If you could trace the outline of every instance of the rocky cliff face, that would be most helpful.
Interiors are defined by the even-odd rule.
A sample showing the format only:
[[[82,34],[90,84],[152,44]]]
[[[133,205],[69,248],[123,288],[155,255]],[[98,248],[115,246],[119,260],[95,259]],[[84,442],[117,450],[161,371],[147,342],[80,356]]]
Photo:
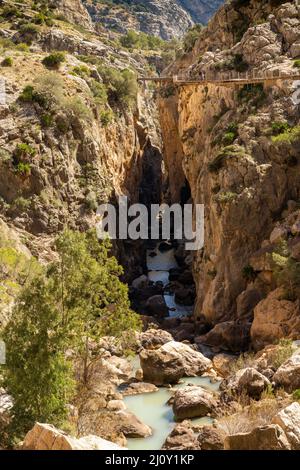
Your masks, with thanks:
[[[113,2],[113,6],[108,2],[95,3],[90,0],[84,0],[84,3],[91,17],[96,24],[105,26],[106,28],[115,30],[122,33],[126,33],[130,29],[134,29],[169,40],[173,38],[182,36],[186,31],[190,27],[195,23],[201,23],[206,24],[212,15],[223,2],[223,0],[216,0],[209,2],[201,0],[180,0],[171,2],[168,0],[149,0],[145,1],[135,0],[125,2],[117,0]]]
[[[85,9],[68,2],[57,2],[58,11],[68,15],[68,23],[59,18],[50,26],[37,26],[31,34],[29,47],[24,46],[25,37],[14,18],[0,32],[7,45],[1,52],[1,60],[9,56],[11,61],[10,66],[2,67],[1,74],[5,79],[6,103],[0,106],[0,198],[1,216],[15,230],[21,232],[33,254],[45,260],[51,259],[51,243],[57,232],[67,225],[73,228],[85,229],[95,224],[97,204],[116,200],[122,193],[128,196],[131,202],[138,201],[143,184],[144,172],[144,155],[160,155],[160,139],[151,92],[138,98],[137,104],[130,107],[119,101],[103,84],[103,73],[118,73],[128,67],[135,73],[141,73],[148,63],[143,56],[120,51],[114,41],[108,40],[106,34],[100,35],[86,30],[90,25]],[[127,274],[141,274],[136,262],[137,248],[118,246],[117,250],[127,269]],[[42,60],[54,51],[65,51],[65,61],[58,67],[46,67]],[[34,16],[25,3],[20,14]],[[82,25],[80,32],[73,22]]]
[[[178,3],[190,14],[192,18],[195,23],[207,24],[210,19],[220,6],[224,4],[224,0],[213,0],[209,1],[205,0],[178,0]]]
[[[205,315],[213,325],[218,324],[205,339],[208,343],[231,345],[238,336],[242,338],[238,347],[248,345],[253,309],[276,285],[273,267],[266,263],[266,252],[275,252],[278,239],[269,236],[277,225],[289,227],[298,220],[297,202],[300,196],[299,147],[299,82],[282,81],[265,88],[256,85],[233,88],[218,87],[214,85],[200,86],[192,85],[169,90],[167,99],[161,98],[161,123],[163,128],[166,162],[170,181],[170,190],[174,201],[180,198],[180,189],[187,178],[194,203],[205,203],[205,249],[194,257],[194,276],[196,280],[198,299],[195,313]],[[199,76],[200,71],[212,74],[227,70],[277,70],[291,74],[295,70],[293,61],[299,54],[300,39],[299,5],[296,2],[233,2],[225,5],[204,30],[191,53],[186,55],[173,66],[169,73],[184,71],[193,77]],[[251,329],[258,345],[258,335],[265,334],[265,338],[260,344],[266,344],[271,336],[274,341],[284,334],[295,336],[299,333],[299,328],[294,321],[295,328],[288,325],[287,316],[277,314],[274,318],[270,311],[270,322],[274,322],[273,333],[268,336],[260,330],[258,319]],[[287,228],[283,237],[287,243],[296,243],[297,232]],[[288,215],[292,222],[285,222]],[[261,309],[255,312],[259,317]],[[277,325],[286,325],[281,329]]]

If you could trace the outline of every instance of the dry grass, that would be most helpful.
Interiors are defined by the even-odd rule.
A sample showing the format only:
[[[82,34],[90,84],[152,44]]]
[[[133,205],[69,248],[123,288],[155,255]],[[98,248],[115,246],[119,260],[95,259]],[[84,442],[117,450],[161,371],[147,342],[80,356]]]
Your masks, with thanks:
[[[245,407],[239,403],[240,411],[232,415],[220,417],[217,421],[217,426],[224,431],[227,435],[231,435],[241,433],[247,433],[257,427],[270,424],[274,416],[284,407],[290,403],[289,399],[278,400],[279,396],[272,396],[272,392],[266,390],[265,394],[259,402],[251,401],[249,405]]]

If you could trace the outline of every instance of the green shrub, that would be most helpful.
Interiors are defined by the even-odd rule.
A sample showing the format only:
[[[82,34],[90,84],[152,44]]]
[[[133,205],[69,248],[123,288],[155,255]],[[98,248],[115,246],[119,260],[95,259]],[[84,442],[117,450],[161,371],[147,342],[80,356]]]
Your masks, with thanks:
[[[64,134],[68,131],[70,126],[69,127],[69,122],[62,116],[57,116],[55,124],[56,124],[56,126],[57,130],[63,134]]]
[[[16,47],[14,42],[11,40],[7,38],[2,38],[1,36],[0,41],[0,48],[4,50],[13,49]]]
[[[42,126],[46,128],[51,127],[53,124],[53,116],[49,113],[44,113],[46,114],[42,114],[40,119],[41,121]]]
[[[106,87],[104,84],[100,83],[95,80],[90,80],[92,81],[88,84],[90,88],[96,103],[102,105],[106,104],[108,100],[108,96]]]
[[[291,144],[296,141],[300,139],[300,126],[296,126],[292,128],[290,127],[285,131],[283,132],[278,135],[272,137],[272,141],[276,144],[285,143]]]
[[[293,66],[295,68],[300,68],[300,59],[298,59],[294,61]]]
[[[278,369],[285,361],[291,357],[294,351],[293,341],[284,338],[279,341],[279,346],[276,351],[273,360],[273,364],[276,369]]]
[[[16,45],[16,50],[20,51],[21,52],[29,52],[29,48],[28,44],[24,43],[20,43]]]
[[[219,171],[223,166],[226,160],[233,158],[242,158],[246,156],[245,150],[244,147],[242,147],[238,145],[231,145],[224,147],[217,155],[208,165],[208,170],[213,173]]]
[[[13,59],[10,57],[6,57],[6,59],[5,57],[1,63],[2,66],[7,67],[11,67],[13,64]]]
[[[19,197],[15,199],[12,204],[12,208],[13,210],[17,210],[22,212],[28,210],[31,206],[31,200],[23,197]]]
[[[81,66],[77,66],[73,67],[72,72],[75,75],[77,75],[83,78],[86,77],[90,76],[91,72],[91,70],[87,67],[83,65],[79,65]]]
[[[279,135],[286,132],[290,130],[290,127],[288,123],[286,122],[277,121],[273,122],[271,126],[272,130],[272,134],[275,136]]]
[[[300,401],[300,389],[297,389],[293,391],[293,399],[299,401]]]
[[[300,297],[300,262],[290,257],[286,244],[286,242],[282,242],[271,255],[271,259],[273,263],[273,268],[274,276],[276,280],[278,287],[282,287],[284,291],[285,299],[289,300],[294,301]]]
[[[8,19],[10,19],[14,17],[19,17],[20,15],[18,8],[14,5],[6,5],[2,8],[1,15],[2,17]]]
[[[91,121],[93,117],[92,111],[89,109],[79,97],[70,97],[65,100],[64,106],[67,113],[68,114],[75,116],[79,119],[85,121]]]
[[[197,40],[198,39],[203,28],[201,24],[196,24],[196,25],[189,29],[185,35],[183,39],[184,51],[185,53],[192,51],[193,47],[194,47]]]
[[[136,104],[137,94],[138,89],[137,84],[136,76],[131,70],[125,69],[121,71],[117,69],[111,67],[105,66],[99,66],[98,70],[103,79],[104,85],[105,83],[107,89],[110,102],[113,103],[119,104],[125,107],[132,107]]]
[[[20,161],[26,158],[31,158],[35,156],[36,154],[36,150],[31,146],[25,143],[20,143],[19,145],[18,143],[14,152],[14,157],[18,160],[16,161]]]
[[[234,201],[237,198],[238,194],[230,191],[220,191],[215,197],[214,195],[214,200],[219,203],[229,203]]]
[[[59,67],[65,60],[65,55],[63,52],[57,51],[58,52],[54,52],[47,56],[42,60],[43,65],[44,65],[49,68],[59,68]]]
[[[233,132],[226,132],[223,137],[222,139],[222,143],[225,145],[231,145],[234,141],[236,138],[236,134]]]
[[[15,171],[16,173],[21,175],[22,176],[27,177],[31,175],[31,165],[28,163],[20,162],[15,165]]]
[[[32,23],[24,23],[20,26],[19,30],[23,39],[23,43],[24,42],[28,45],[30,45],[34,39],[35,39],[38,34],[40,30],[38,26]]]
[[[248,85],[244,85],[242,89],[240,89],[237,96],[239,101],[242,103],[248,103],[256,107],[258,107],[262,105],[265,101],[266,97],[266,93],[265,92],[262,84],[246,84]]]
[[[112,122],[113,118],[113,114],[111,110],[102,110],[100,113],[100,118],[101,124],[105,127]]]
[[[49,72],[40,76],[35,80],[34,85],[27,85],[23,90],[20,96],[19,95],[19,100],[23,102],[31,102],[39,104],[43,109],[49,109],[63,105],[63,91],[64,83],[61,77],[57,73],[53,72]]]

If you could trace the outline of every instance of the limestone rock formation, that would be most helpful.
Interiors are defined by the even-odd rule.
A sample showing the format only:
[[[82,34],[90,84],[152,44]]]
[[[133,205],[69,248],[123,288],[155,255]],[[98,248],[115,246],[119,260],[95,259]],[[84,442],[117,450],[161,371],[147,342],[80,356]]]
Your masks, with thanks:
[[[280,426],[284,431],[288,440],[291,445],[292,450],[300,450],[300,406],[298,402],[295,402],[283,409],[273,418],[272,423]]]
[[[180,423],[176,424],[172,431],[167,438],[161,450],[199,450],[199,445],[197,439],[197,434],[194,430],[191,424],[191,421],[187,420]]]
[[[146,380],[157,385],[161,385],[165,383],[174,383],[184,376],[193,376],[200,375],[212,368],[212,362],[199,352],[193,349],[189,346],[183,343],[172,341],[170,341],[155,350],[142,350],[140,354],[141,362],[141,366],[143,370],[144,378]]]
[[[48,424],[36,423],[32,429],[26,435],[23,442],[22,450],[78,450],[125,450],[125,448],[117,445],[100,437],[92,435],[82,437],[77,439],[68,435],[64,432]]]
[[[225,432],[220,429],[216,427],[212,426],[202,426],[199,431],[200,431],[198,437],[198,442],[201,450],[224,450],[224,446]]]
[[[291,447],[284,432],[281,427],[275,424],[255,428],[250,432],[231,435],[226,437],[224,443],[224,449],[227,450],[290,450]]]
[[[76,24],[83,27],[87,29],[93,29],[91,20],[90,16],[80,0],[53,0],[53,6],[56,7],[58,14],[65,18],[65,19],[71,23]]]
[[[277,386],[283,387],[286,390],[291,393],[295,390],[300,388],[300,354],[296,352],[278,368],[276,372],[273,377],[273,380]]]
[[[140,31],[169,40],[173,38],[182,36],[193,24],[198,23],[206,24],[217,9],[223,2],[223,0],[215,0],[208,2],[204,0],[178,0],[171,2],[168,0],[133,0],[130,2],[125,2],[113,1],[113,5],[107,1],[96,3],[89,0],[82,0],[85,6],[95,24],[121,33],[125,33],[131,29]]]
[[[260,399],[262,394],[271,384],[267,377],[262,374],[252,367],[247,367],[239,370],[233,375],[223,381],[219,387],[223,390],[231,390],[233,394],[242,395],[247,395],[254,399]]]
[[[142,350],[140,354],[141,365],[143,372],[143,379],[156,385],[160,385],[176,383],[185,375],[183,362],[179,354],[172,351],[168,352],[162,351],[161,348],[154,350]]]
[[[260,349],[269,344],[274,343],[284,337],[287,338],[297,339],[300,334],[300,323],[299,310],[296,302],[284,299],[284,294],[283,290],[279,288],[269,294],[267,298],[261,301],[254,309],[254,320],[251,327],[251,340],[255,349]]]
[[[247,350],[250,342],[250,330],[254,309],[260,310],[259,320],[255,320],[252,331],[255,348],[263,347],[268,343],[287,336],[293,339],[299,335],[297,303],[277,299],[274,315],[261,303],[276,286],[276,277],[272,255],[278,248],[280,240],[284,241],[297,257],[296,237],[296,208],[289,201],[297,201],[300,195],[299,148],[299,82],[279,81],[266,86],[253,84],[243,88],[225,87],[209,83],[202,86],[176,87],[160,97],[160,116],[165,147],[165,160],[170,186],[171,201],[180,202],[182,189],[188,184],[193,202],[203,204],[206,209],[204,250],[194,254],[193,271],[197,291],[196,316],[204,315],[213,327],[210,332],[199,340],[211,346],[234,351]],[[277,5],[269,1],[250,0],[241,4],[237,1],[227,2],[214,16],[206,29],[201,32],[193,50],[181,57],[165,71],[166,75],[176,74],[198,80],[202,73],[212,79],[221,74],[248,72],[250,76],[266,73],[295,74],[294,59],[300,39],[299,5],[294,2],[281,2]],[[295,133],[295,139],[284,141],[284,131],[276,138],[276,123],[286,123]],[[293,225],[287,218],[295,219]],[[280,231],[273,232],[280,224]]]
[[[174,340],[171,334],[164,330],[151,328],[149,329],[148,329],[140,335],[140,341],[143,348],[148,349],[154,349],[161,346],[166,343],[167,343]]]
[[[189,386],[178,390],[175,392],[173,404],[173,409],[174,415],[176,420],[181,420],[189,418],[203,417],[216,410],[217,402],[215,395],[211,392],[199,386]]]

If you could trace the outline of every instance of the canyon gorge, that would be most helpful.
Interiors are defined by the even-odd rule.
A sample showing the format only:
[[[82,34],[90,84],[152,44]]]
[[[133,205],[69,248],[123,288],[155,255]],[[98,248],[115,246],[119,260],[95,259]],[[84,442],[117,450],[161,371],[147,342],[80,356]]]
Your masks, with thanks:
[[[117,206],[118,196],[127,195],[129,204],[205,204],[204,247],[196,252],[184,250],[184,240],[113,240],[110,252],[122,267],[120,290],[140,320],[139,327],[128,336],[105,334],[85,342],[91,358],[85,384],[78,378],[83,373],[74,349],[66,348],[65,355],[74,368],[77,394],[66,404],[67,418],[61,430],[56,420],[46,419],[43,412],[13,444],[6,439],[15,404],[21,397],[0,384],[0,447],[37,450],[95,449],[232,450],[300,450],[300,171],[300,5],[298,1],[259,0],[233,0],[226,2],[179,1],[175,2],[106,2],[71,0],[17,2],[0,1],[1,77],[5,84],[0,109],[0,339],[12,327],[23,290],[40,271],[58,262],[57,236],[66,230],[83,234],[96,227],[98,205],[109,202]],[[274,81],[224,84],[213,83],[216,76],[262,76],[269,73]],[[172,78],[158,83],[137,81],[137,77]],[[187,84],[176,82],[172,77],[185,77]],[[109,303],[108,310],[114,313],[114,302]],[[142,12],[138,9],[142,3],[149,3]],[[208,23],[206,27],[194,27],[199,22]],[[0,370],[5,379],[5,363]],[[299,72],[299,79],[288,79]]]

